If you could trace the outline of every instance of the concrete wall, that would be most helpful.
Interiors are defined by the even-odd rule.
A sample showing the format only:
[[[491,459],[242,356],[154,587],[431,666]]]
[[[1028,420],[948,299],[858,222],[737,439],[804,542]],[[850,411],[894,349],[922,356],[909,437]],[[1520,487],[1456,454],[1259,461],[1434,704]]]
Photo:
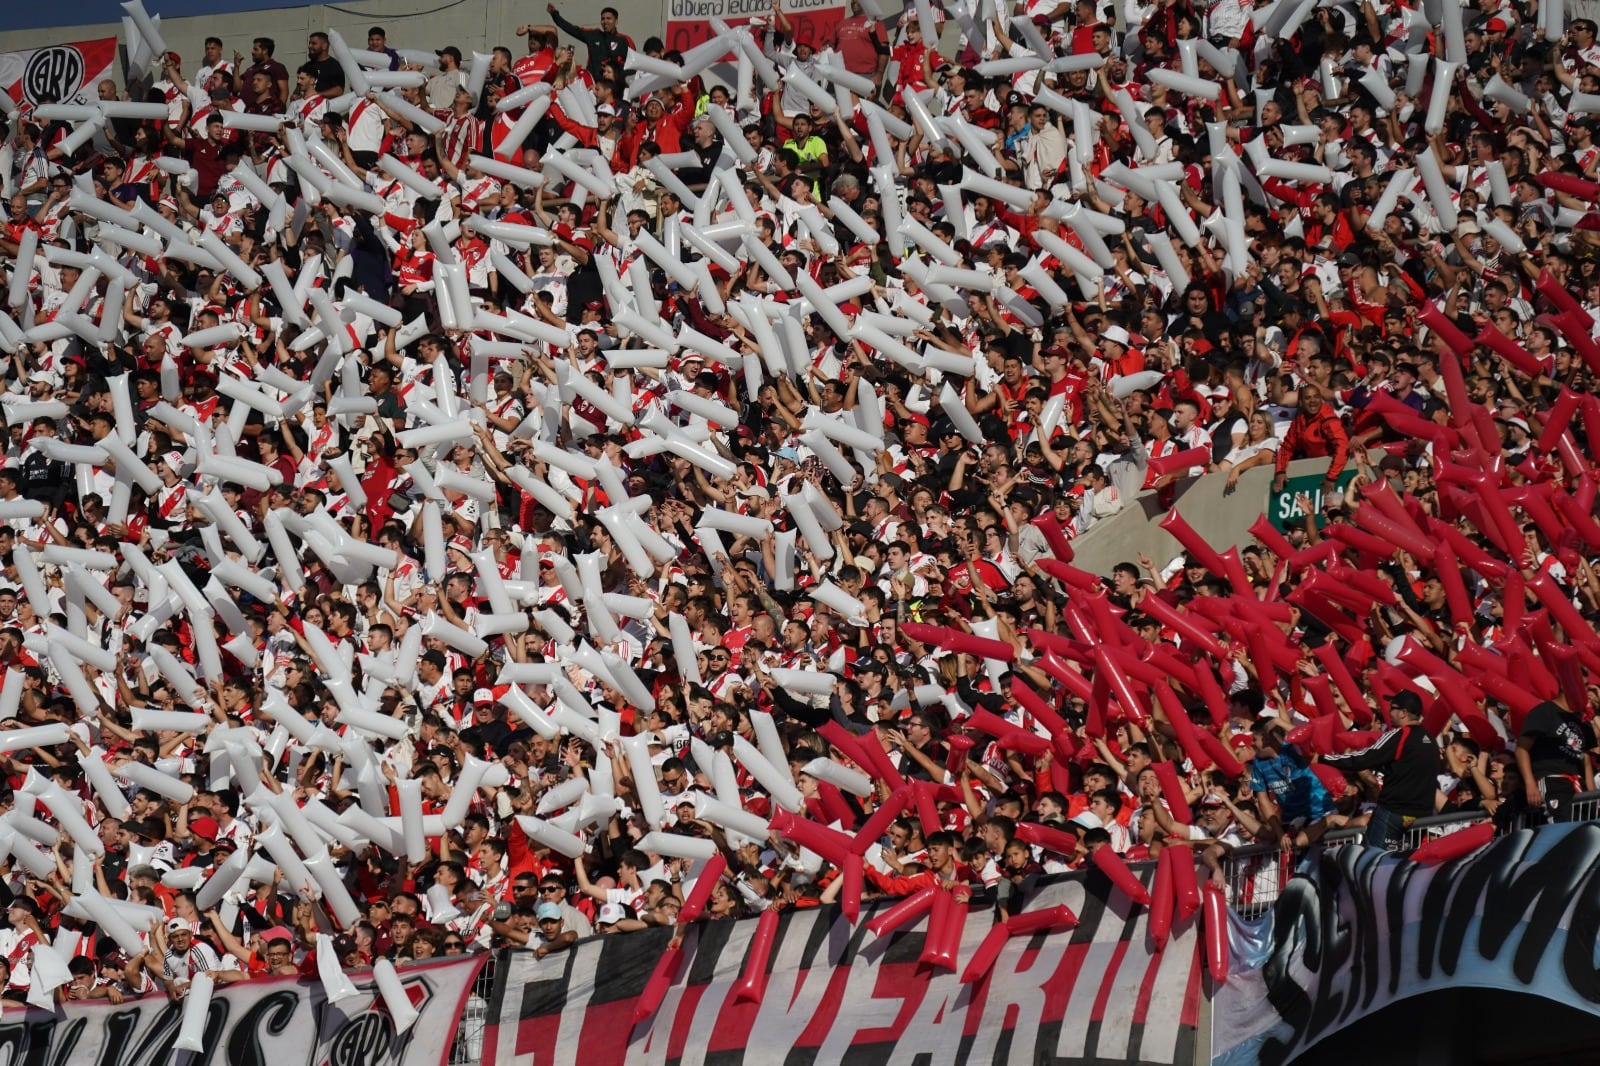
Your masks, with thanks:
[[[1254,542],[1247,529],[1265,512],[1274,474],[1271,465],[1246,470],[1234,491],[1225,494],[1226,474],[1210,474],[1177,483],[1174,503],[1180,515],[1218,551]],[[1157,524],[1167,513],[1156,492],[1145,492],[1111,519],[1103,520],[1073,542],[1075,566],[1106,577],[1119,562],[1135,562],[1144,553],[1162,567],[1182,550],[1181,545]],[[1302,459],[1289,464],[1289,478],[1325,472],[1328,459]]]
[[[270,9],[201,17],[162,19],[161,31],[170,48],[182,55],[186,74],[198,67],[205,36],[220,37],[229,56],[235,49],[248,58],[253,37],[271,36],[277,44],[277,57],[292,72],[305,58],[305,39],[312,30],[338,30],[353,47],[365,47],[367,29],[375,24],[386,28],[390,47],[434,50],[453,43],[470,59],[470,51],[486,52],[500,44],[520,57],[526,45],[513,34],[516,27],[529,21],[548,22],[544,3],[505,0],[368,0],[337,5]],[[613,6],[619,11],[621,29],[641,45],[646,38],[664,33],[666,3],[641,0],[598,0],[594,2],[557,4],[562,15],[578,25],[596,25],[601,6]],[[0,32],[0,52],[121,34],[121,23]],[[159,15],[161,0],[147,0],[147,10]],[[578,58],[582,63],[586,51],[579,45]]]

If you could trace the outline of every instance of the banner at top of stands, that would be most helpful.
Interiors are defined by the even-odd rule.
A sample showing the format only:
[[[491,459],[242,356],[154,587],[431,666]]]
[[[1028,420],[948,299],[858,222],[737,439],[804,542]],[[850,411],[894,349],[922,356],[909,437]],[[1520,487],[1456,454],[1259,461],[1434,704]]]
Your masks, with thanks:
[[[118,0],[78,0],[73,4],[59,5],[15,3],[0,4],[0,32],[49,28],[120,24],[124,13]],[[314,6],[313,0],[160,0],[146,6],[152,15],[159,15],[165,20],[193,16],[214,16],[269,9]]]

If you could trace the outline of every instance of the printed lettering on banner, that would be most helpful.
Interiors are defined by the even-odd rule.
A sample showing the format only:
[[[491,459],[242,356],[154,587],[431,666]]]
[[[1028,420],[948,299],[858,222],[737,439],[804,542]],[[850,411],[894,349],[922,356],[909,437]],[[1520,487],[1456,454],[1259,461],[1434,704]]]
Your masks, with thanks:
[[[30,108],[48,100],[66,104],[86,104],[97,100],[97,85],[101,80],[116,77],[117,37],[108,37],[25,50],[0,53],[0,85],[13,102]]]
[[[731,25],[741,25],[756,17],[771,17],[771,0],[667,0],[666,42],[668,50],[686,51],[710,38],[712,19],[721,19]],[[791,22],[795,40],[820,48],[831,42],[838,23],[845,17],[845,7],[834,0],[782,0],[782,10]]]
[[[784,913],[772,946],[764,995],[759,1003],[735,1000],[729,993],[748,956],[753,919],[707,923],[684,934],[682,964],[653,1015],[634,1024],[633,1012],[672,933],[668,929],[588,938],[561,955],[535,961],[525,950],[502,953],[485,1037],[483,1066],[541,1066],[574,1061],[566,1054],[579,1047],[584,1062],[761,1064],[788,1061],[869,1061],[949,1063],[1109,1061],[1195,1066],[1201,1001],[1198,915],[1175,923],[1166,950],[1155,949],[1144,909],[1129,905],[1097,870],[1042,885],[1028,908],[1067,905],[1080,921],[1071,931],[1017,938],[1006,945],[987,977],[967,984],[960,977],[993,926],[992,910],[974,905],[963,928],[957,971],[936,970],[918,962],[925,938],[926,917],[880,938],[865,928],[873,907],[853,927],[835,907]]]
[[[421,1017],[404,1033],[397,1033],[369,974],[350,974],[359,994],[336,1005],[327,1002],[321,981],[285,978],[241,982],[217,988],[210,1002],[203,1041],[214,1061],[262,1066],[445,1066],[460,1017],[483,959],[478,957],[404,967],[399,972],[405,991]],[[82,1063],[97,1066],[161,1066],[174,1060],[172,1046],[178,1034],[184,1003],[153,995],[113,1005],[106,1000],[66,1002],[54,1013],[33,1009],[6,1013],[0,1023],[0,1049],[7,1049],[10,1063]]]
[[[1323,1040],[1398,1002],[1431,992],[1465,988],[1512,989],[1600,1017],[1600,988],[1595,979],[1595,914],[1600,912],[1600,824],[1574,824],[1515,832],[1464,858],[1439,866],[1423,866],[1375,849],[1350,846],[1323,853],[1308,875],[1291,879],[1269,915],[1255,922],[1234,921],[1229,979],[1214,995],[1215,1066],[1276,1065],[1291,1062]]]

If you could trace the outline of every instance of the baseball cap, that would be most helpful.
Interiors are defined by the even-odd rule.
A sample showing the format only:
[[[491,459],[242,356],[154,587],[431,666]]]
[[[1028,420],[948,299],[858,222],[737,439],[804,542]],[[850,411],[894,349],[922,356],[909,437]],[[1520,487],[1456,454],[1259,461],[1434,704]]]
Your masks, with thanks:
[[[189,828],[192,834],[210,843],[215,843],[220,828],[215,819],[205,816],[201,816],[190,819]]]
[[[473,702],[479,704],[491,704],[495,702],[495,698],[492,690],[488,688],[479,688],[474,691],[473,698]]]
[[[459,64],[462,60],[462,54],[459,48],[455,46],[446,46],[445,48],[436,50],[435,54],[439,56],[451,55]]]
[[[561,920],[562,912],[558,903],[544,902],[538,905],[535,912],[535,916],[538,921],[553,920]],[[618,906],[614,904],[607,904],[602,909],[603,915],[606,908]]]
[[[603,103],[597,106],[596,111],[597,115],[610,115],[615,116],[617,112],[615,107],[608,103]]]
[[[600,909],[596,921],[597,925],[613,924],[622,920],[627,916],[621,905],[616,903],[605,903]]]
[[[192,928],[189,922],[180,918],[171,918],[167,924],[167,931],[170,933],[181,931],[192,932]]]

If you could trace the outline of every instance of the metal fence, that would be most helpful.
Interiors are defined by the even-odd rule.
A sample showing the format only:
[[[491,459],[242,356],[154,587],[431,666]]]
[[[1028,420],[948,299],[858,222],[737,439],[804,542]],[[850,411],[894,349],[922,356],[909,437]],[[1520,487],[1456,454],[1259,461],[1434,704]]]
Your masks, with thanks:
[[[496,970],[496,956],[491,954],[486,964],[479,973],[469,994],[459,1022],[455,1039],[452,1044],[448,1061],[449,1066],[476,1066],[482,1059],[484,1034],[487,1026]]]
[[[1235,849],[1222,864],[1228,901],[1235,910],[1246,915],[1257,913],[1273,904],[1310,849],[1286,845],[1256,845]],[[1394,852],[1410,852],[1430,840],[1463,830],[1484,820],[1487,815],[1475,813],[1438,815],[1413,821],[1389,849]],[[1600,792],[1582,794],[1574,800],[1572,820],[1588,820],[1600,817]],[[1328,832],[1315,846],[1330,849],[1361,842],[1364,836],[1362,828]],[[1579,801],[1586,802],[1585,813],[1579,814]]]
[[[1239,912],[1246,915],[1258,913],[1276,901],[1283,887],[1293,875],[1309,849],[1297,849],[1292,846],[1254,845],[1234,850],[1222,864],[1228,901]],[[1484,821],[1487,815],[1479,813],[1439,815],[1414,821],[1390,847],[1389,851],[1409,853],[1428,841],[1457,832]],[[1571,801],[1564,820],[1575,822],[1600,821],[1600,790],[1577,794]],[[1360,842],[1365,833],[1359,829],[1329,832],[1318,844],[1326,850]],[[1527,824],[1539,824],[1537,817],[1525,816],[1514,823],[1513,829]]]

